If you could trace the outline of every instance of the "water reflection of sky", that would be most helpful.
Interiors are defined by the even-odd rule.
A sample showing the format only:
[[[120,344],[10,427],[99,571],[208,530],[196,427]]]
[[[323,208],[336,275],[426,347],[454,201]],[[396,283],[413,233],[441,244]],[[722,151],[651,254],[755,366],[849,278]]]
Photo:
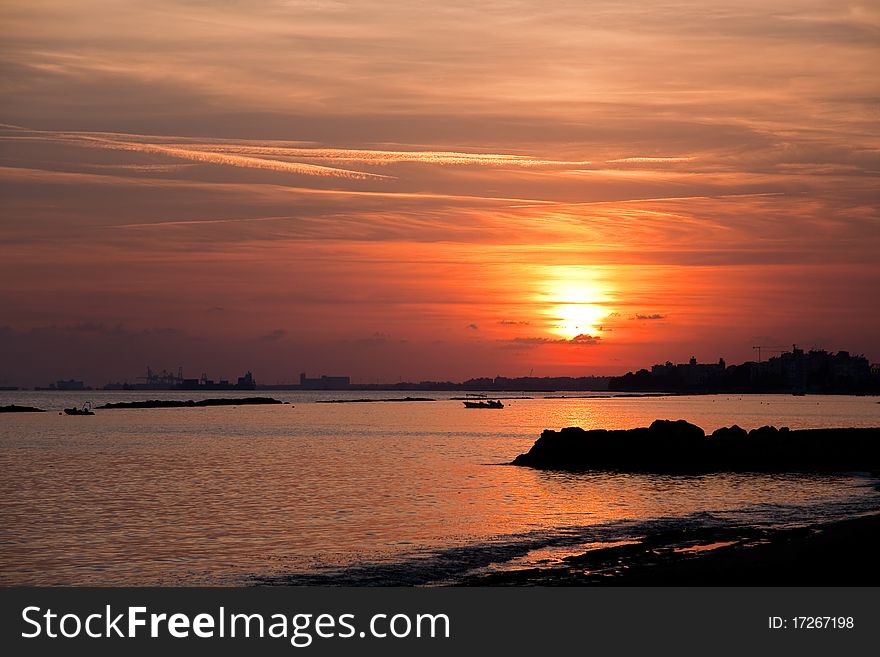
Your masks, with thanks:
[[[706,511],[737,522],[782,520],[790,507],[850,510],[850,500],[871,500],[876,494],[864,479],[836,476],[722,474],[693,477],[598,473],[576,474],[538,471],[501,465],[529,447],[543,428],[573,425],[614,428],[643,425],[658,417],[689,419],[709,429],[734,421],[746,427],[773,422],[791,426],[876,425],[879,405],[866,398],[695,398],[514,400],[502,411],[467,411],[456,401],[395,404],[298,404],[292,406],[104,411],[91,418],[70,418],[54,414],[4,416],[0,430],[0,550],[2,583],[236,583],[253,574],[310,570],[322,565],[393,559],[415,551],[475,544],[530,532],[552,532],[616,521],[685,516]]]

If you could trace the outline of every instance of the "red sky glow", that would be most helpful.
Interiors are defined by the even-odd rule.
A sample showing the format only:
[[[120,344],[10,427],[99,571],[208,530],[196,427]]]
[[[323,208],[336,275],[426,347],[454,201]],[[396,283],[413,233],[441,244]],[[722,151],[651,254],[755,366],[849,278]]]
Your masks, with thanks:
[[[477,376],[616,374],[664,360],[746,361],[758,344],[844,349],[880,360],[880,134],[878,130],[880,3],[823,0],[630,2],[397,2],[97,0],[9,0],[0,5],[0,85],[0,385],[33,385],[70,377],[96,384],[139,377],[147,365],[228,379],[251,369],[260,383],[294,381],[301,372],[351,375],[354,381],[457,380]]]

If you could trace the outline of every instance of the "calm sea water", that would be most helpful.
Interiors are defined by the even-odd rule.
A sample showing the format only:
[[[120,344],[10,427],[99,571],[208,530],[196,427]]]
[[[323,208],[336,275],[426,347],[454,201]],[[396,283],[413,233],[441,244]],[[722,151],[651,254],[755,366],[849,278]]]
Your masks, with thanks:
[[[599,473],[565,474],[502,465],[528,449],[545,427],[633,428],[660,418],[690,420],[708,431],[735,423],[748,429],[767,424],[793,427],[880,426],[880,403],[867,397],[717,396],[625,398],[512,399],[504,410],[468,410],[449,393],[429,393],[437,402],[321,404],[316,399],[406,396],[400,393],[268,393],[293,405],[186,409],[104,410],[89,418],[58,415],[64,405],[140,399],[238,396],[242,393],[83,392],[79,393],[0,392],[0,405],[18,403],[53,409],[47,414],[0,414],[0,584],[99,584],[236,585],[289,574],[293,582],[398,583],[429,584],[454,580],[470,572],[539,563],[551,553],[635,537],[668,526],[781,525],[844,517],[880,508],[876,482],[866,476],[722,474],[693,477]]]

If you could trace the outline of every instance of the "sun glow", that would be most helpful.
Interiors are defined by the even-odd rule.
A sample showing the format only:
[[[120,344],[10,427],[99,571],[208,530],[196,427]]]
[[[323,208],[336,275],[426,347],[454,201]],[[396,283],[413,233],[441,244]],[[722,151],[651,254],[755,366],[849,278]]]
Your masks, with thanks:
[[[606,282],[600,279],[598,273],[592,269],[581,267],[553,267],[552,277],[547,281],[543,295],[546,309],[543,313],[548,317],[549,330],[557,336],[570,340],[582,335],[596,336],[602,329],[603,323],[613,311],[608,305],[611,301],[611,292]]]
[[[551,329],[557,334],[568,339],[574,338],[580,335],[593,335],[599,331],[602,324],[602,320],[608,315],[608,311],[600,306],[590,303],[567,303],[554,307],[553,311],[558,317],[560,321]]]

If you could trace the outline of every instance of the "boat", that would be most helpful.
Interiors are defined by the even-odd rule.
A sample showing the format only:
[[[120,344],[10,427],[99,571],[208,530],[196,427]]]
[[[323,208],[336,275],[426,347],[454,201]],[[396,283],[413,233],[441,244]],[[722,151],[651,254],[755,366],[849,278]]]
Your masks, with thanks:
[[[66,408],[63,409],[63,412],[67,415],[83,416],[96,415],[91,409],[91,404],[87,402],[80,408],[76,407]]]
[[[484,395],[468,395],[469,399],[463,401],[465,408],[476,408],[499,409],[504,408],[504,404],[498,399],[489,399]]]
[[[484,400],[482,401],[464,401],[463,403],[466,408],[490,408],[497,409],[504,408],[504,404],[499,400]]]

